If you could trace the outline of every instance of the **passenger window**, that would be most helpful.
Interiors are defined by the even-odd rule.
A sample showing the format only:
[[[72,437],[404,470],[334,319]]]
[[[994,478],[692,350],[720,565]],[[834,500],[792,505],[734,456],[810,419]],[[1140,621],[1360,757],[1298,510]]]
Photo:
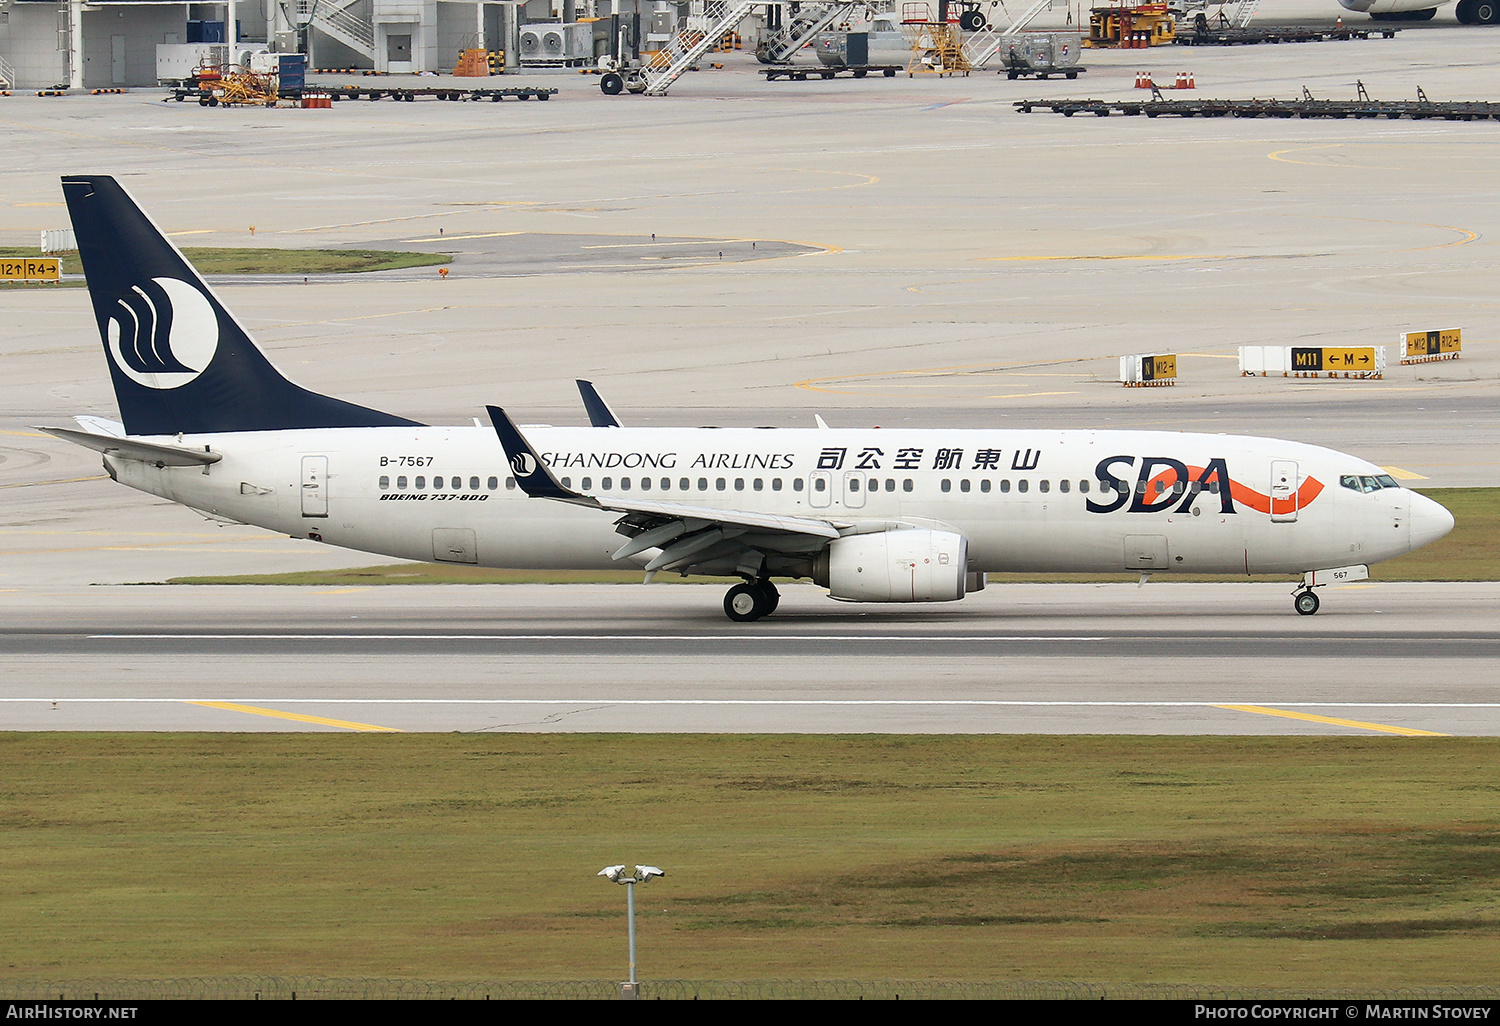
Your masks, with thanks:
[[[1059,488],[1060,492],[1065,493],[1069,492],[1070,488],[1070,481],[1066,479],[1062,479],[1059,483]]]
[[[1079,483],[1079,489],[1080,493],[1089,493],[1090,488],[1088,479],[1081,479]]]
[[[896,483],[895,479],[887,479],[885,485],[885,491],[889,493],[896,491]]]
[[[726,478],[717,478],[715,482],[716,490],[721,492],[726,490]]]
[[[1186,487],[1184,482],[1179,479],[1173,483],[1172,494],[1175,496],[1181,496],[1184,492]]]
[[[782,490],[782,479],[778,478],[773,478],[771,484],[771,491],[778,492]]]
[[[601,478],[601,490],[608,491],[612,489],[612,478],[608,477]]]
[[[643,477],[640,482],[640,488],[643,490],[650,490],[651,486],[651,479],[648,477]]]
[[[988,479],[983,479],[980,483],[980,491],[983,493],[989,493],[991,490],[991,481]]]
[[[379,488],[383,490],[388,490],[390,486],[390,478],[386,475],[382,475],[379,479]]]
[[[476,491],[480,489],[480,478],[476,476],[470,478],[469,483],[469,488]]]
[[[505,481],[505,486],[507,490],[514,490],[516,487],[516,483],[514,477],[507,477]]]
[[[821,492],[826,491],[826,483],[824,479],[820,478],[816,478],[814,481],[814,490]]]
[[[631,486],[631,478],[622,478],[620,481],[620,489],[624,491],[630,490]]]
[[[968,493],[971,487],[969,479],[962,479],[960,482],[960,491],[964,493]]]
[[[763,479],[757,478],[753,480],[753,490],[758,492],[764,490],[764,483]]]
[[[792,481],[792,490],[796,492],[801,492],[803,489],[803,479],[799,478],[794,478]]]
[[[705,478],[699,478],[697,485],[699,491],[706,491],[708,488],[708,480]]]
[[[683,478],[679,480],[679,490],[686,491],[690,490],[691,484],[691,480],[688,478]]]
[[[858,478],[851,478],[848,483],[849,492],[858,492],[860,489],[860,482]]]
[[[490,476],[487,481],[487,490],[494,491],[498,489],[498,477]]]
[[[591,478],[587,477],[581,478],[581,489],[588,492],[592,487],[592,483]]]
[[[560,480],[560,484],[565,488],[571,488],[570,477],[562,477]]]
[[[909,493],[913,491],[913,483],[912,479],[903,479],[902,486],[903,491]]]
[[[660,489],[664,491],[670,490],[671,486],[671,479],[666,477],[660,478]]]
[[[417,476],[414,480],[414,487],[417,489],[424,489],[426,484],[425,477],[423,476]]]
[[[1039,482],[1039,491],[1043,493],[1049,492],[1050,488],[1050,483],[1048,479],[1044,479]]]
[[[1009,493],[1011,490],[1011,482],[1007,479],[1002,479],[1000,483],[1000,493]]]
[[[444,478],[441,476],[435,476],[433,479],[433,489],[442,489],[444,485]]]
[[[404,476],[397,476],[397,488],[403,490],[408,487],[408,479]]]
[[[736,478],[734,484],[734,489],[737,491],[743,491],[745,486],[745,482],[743,478]]]
[[[1028,492],[1029,482],[1027,479],[1019,479],[1017,485],[1017,491],[1020,493],[1024,493]]]
[[[942,479],[940,483],[940,488],[942,492],[947,493],[951,491],[951,481],[948,479]]]

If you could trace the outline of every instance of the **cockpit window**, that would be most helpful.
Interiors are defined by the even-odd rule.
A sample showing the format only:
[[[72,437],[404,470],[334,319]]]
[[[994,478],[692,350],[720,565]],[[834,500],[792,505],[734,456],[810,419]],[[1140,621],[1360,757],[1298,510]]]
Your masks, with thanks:
[[[1391,475],[1384,474],[1375,476],[1361,475],[1341,475],[1340,480],[1340,486],[1356,491],[1366,493],[1374,492],[1386,488],[1400,488],[1399,484]]]

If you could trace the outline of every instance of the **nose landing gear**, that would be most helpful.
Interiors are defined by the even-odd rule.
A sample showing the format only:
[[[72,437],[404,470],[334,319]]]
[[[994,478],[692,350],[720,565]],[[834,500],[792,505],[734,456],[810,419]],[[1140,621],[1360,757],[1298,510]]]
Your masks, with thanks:
[[[751,622],[773,613],[779,604],[779,593],[768,577],[737,585],[729,590],[724,599],[724,609],[727,616],[735,622]]]
[[[1320,602],[1316,594],[1310,589],[1302,589],[1294,593],[1294,607],[1299,614],[1307,616],[1315,614],[1319,610]]]

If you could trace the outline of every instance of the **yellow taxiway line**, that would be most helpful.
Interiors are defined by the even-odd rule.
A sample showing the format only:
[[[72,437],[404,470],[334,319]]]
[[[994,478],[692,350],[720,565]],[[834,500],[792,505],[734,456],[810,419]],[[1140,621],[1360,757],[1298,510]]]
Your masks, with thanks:
[[[1215,708],[1260,714],[1375,731],[1407,736],[1446,737],[1451,735],[1419,729],[1322,716],[1318,715],[1253,705],[1219,705]]]
[[[209,701],[190,701],[186,704],[246,713],[340,728],[363,732],[401,732],[399,728],[388,727],[314,716],[234,703]]]

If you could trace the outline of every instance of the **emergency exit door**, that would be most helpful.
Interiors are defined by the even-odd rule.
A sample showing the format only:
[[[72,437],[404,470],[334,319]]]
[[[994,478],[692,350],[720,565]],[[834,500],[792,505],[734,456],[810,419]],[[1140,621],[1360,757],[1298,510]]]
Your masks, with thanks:
[[[303,456],[302,461],[301,492],[301,511],[303,517],[328,517],[327,477],[328,473],[328,458],[324,456]]]
[[[1295,522],[1298,517],[1298,463],[1294,461],[1273,461],[1271,465],[1270,512],[1272,522]]]

